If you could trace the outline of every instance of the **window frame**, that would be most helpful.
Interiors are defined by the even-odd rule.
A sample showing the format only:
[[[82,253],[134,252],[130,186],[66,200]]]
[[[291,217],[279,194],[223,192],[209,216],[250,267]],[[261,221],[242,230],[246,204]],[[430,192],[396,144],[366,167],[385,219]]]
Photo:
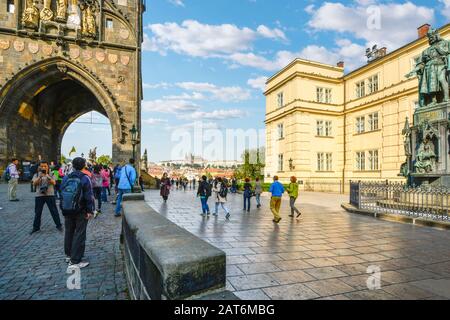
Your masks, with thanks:
[[[111,30],[114,29],[114,23],[112,18],[108,18],[108,16],[105,20],[105,29]],[[110,26],[109,24],[110,22]]]
[[[333,166],[332,153],[325,153],[325,159],[326,171],[330,171],[329,172],[333,170]]]
[[[366,171],[365,166],[365,151],[358,151],[355,153],[356,157],[356,170],[359,171]]]
[[[277,107],[278,109],[283,107],[284,105],[284,92],[279,92],[277,95]]]
[[[324,121],[322,120],[316,120],[316,135],[320,137],[324,136]]]
[[[324,172],[325,170],[325,153],[321,152],[318,152],[317,155],[317,171],[320,172]]]
[[[277,126],[277,132],[278,140],[284,139],[284,124],[282,123],[278,123]]]
[[[284,157],[283,153],[279,153],[281,154],[278,154],[278,172],[283,172],[284,168]]]
[[[377,149],[373,149],[368,151],[369,169],[372,171],[378,171],[379,169],[379,150]]]
[[[356,83],[356,96],[357,98],[361,98],[365,96],[366,95],[365,92],[366,81],[365,79],[357,82]]]
[[[365,116],[358,116],[360,117],[356,117],[356,133],[359,134],[366,132],[365,129]]]
[[[369,131],[374,131],[379,130],[379,112],[377,111],[378,112],[374,112],[368,115],[368,117]],[[376,127],[375,125],[376,123]]]
[[[331,137],[332,135],[332,121],[330,120],[326,120],[328,121],[325,121],[324,129],[324,133],[326,137]]]

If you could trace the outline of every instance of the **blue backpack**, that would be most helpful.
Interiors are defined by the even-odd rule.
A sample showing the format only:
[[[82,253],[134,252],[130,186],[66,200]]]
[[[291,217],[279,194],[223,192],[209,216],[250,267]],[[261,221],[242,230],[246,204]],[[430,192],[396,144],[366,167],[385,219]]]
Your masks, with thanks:
[[[3,174],[3,178],[7,183],[11,178],[10,172],[9,168],[10,170],[9,165],[4,172]]]
[[[61,193],[62,199],[60,203],[60,207],[64,216],[80,213],[81,209],[81,202],[83,194],[82,186],[81,182],[81,178],[74,173],[73,173],[68,176],[67,180],[65,180],[61,186]]]

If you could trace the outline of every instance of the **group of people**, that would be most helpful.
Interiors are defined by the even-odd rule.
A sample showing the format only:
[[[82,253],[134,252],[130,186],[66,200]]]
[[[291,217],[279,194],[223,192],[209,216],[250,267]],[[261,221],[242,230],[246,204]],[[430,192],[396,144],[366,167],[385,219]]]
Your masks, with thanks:
[[[40,231],[43,208],[47,205],[57,230],[61,232],[65,229],[64,244],[64,250],[69,268],[84,268],[90,264],[86,261],[81,261],[84,255],[87,225],[89,220],[96,217],[101,212],[102,202],[107,202],[107,195],[111,196],[111,186],[115,185],[116,196],[115,203],[115,217],[121,217],[122,195],[132,192],[137,176],[134,166],[134,159],[130,159],[128,164],[121,166],[117,165],[114,169],[95,163],[89,163],[83,158],[77,157],[68,165],[62,166],[44,161],[40,161],[36,168],[30,168],[33,173],[31,185],[31,191],[35,193],[35,212],[32,231],[30,235]],[[15,202],[19,201],[16,192],[20,174],[18,159],[13,159],[4,172],[4,179],[8,181],[8,200]],[[57,204],[59,199],[59,208],[64,218],[64,229],[61,221]]]
[[[227,221],[231,216],[230,211],[226,205],[228,192],[234,193],[237,192],[237,181],[233,178],[230,183],[226,178],[218,177],[214,179],[208,179],[206,175],[201,177],[197,191],[197,197],[200,197],[202,211],[201,216],[208,217],[212,214],[209,207],[208,200],[213,197],[215,205],[213,216],[218,216],[219,207],[223,208]],[[271,195],[270,206],[271,211],[274,217],[273,222],[278,223],[281,221],[280,210],[282,197],[285,192],[289,195],[289,201],[291,213],[288,217],[294,217],[295,213],[298,219],[302,214],[295,205],[299,192],[297,178],[293,176],[290,179],[290,184],[285,188],[279,181],[278,176],[275,176],[269,190]],[[261,208],[261,195],[263,192],[263,187],[260,179],[256,178],[253,186],[250,178],[246,178],[243,187],[243,211],[250,212],[251,208],[251,197],[255,197],[257,209]],[[167,173],[164,173],[160,181],[160,194],[166,204],[171,190],[174,183],[174,179],[170,179]]]

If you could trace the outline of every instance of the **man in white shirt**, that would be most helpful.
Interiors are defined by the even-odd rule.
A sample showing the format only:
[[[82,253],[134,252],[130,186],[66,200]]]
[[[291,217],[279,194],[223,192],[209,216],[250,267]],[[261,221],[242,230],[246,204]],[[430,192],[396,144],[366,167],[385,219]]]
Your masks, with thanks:
[[[19,201],[16,196],[16,192],[18,183],[19,176],[19,172],[17,168],[19,163],[18,159],[14,158],[7,168],[9,175],[10,178],[8,182],[8,195],[9,201]]]

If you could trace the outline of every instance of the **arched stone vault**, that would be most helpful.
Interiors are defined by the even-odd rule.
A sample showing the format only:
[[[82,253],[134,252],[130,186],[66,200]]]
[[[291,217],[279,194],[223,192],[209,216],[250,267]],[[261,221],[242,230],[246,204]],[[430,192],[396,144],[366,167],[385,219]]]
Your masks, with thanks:
[[[41,61],[25,68],[8,81],[0,91],[0,144],[6,152],[6,156],[4,160],[13,157],[17,157],[24,160],[36,160],[39,156],[50,161],[59,159],[62,138],[69,125],[79,116],[90,111],[96,111],[106,116],[110,120],[113,140],[113,157],[115,161],[124,160],[124,156],[120,159],[125,146],[129,148],[125,143],[127,135],[124,116],[119,107],[114,100],[113,94],[83,66],[61,57],[57,57]]]

